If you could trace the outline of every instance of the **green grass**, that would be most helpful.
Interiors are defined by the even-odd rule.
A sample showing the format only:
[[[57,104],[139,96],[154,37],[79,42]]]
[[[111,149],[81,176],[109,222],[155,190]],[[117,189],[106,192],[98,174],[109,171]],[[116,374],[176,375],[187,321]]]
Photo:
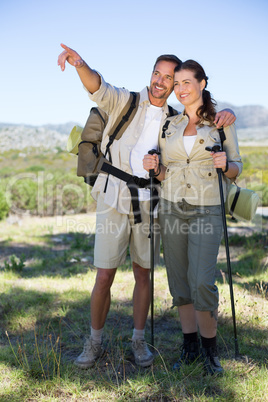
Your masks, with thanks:
[[[106,353],[93,369],[80,370],[73,365],[73,360],[82,350],[84,336],[89,330],[90,295],[95,279],[95,270],[93,264],[95,214],[80,215],[51,217],[25,217],[13,225],[5,221],[0,222],[0,323],[0,380],[2,385],[0,392],[0,401],[107,401],[267,401],[268,341],[267,337],[268,319],[267,220],[259,219],[249,225],[253,232],[250,236],[236,235],[230,238],[230,248],[232,261],[238,341],[241,358],[235,361],[232,318],[224,246],[220,247],[217,276],[217,283],[220,293],[218,342],[221,361],[226,373],[222,378],[212,378],[203,375],[202,365],[198,364],[185,368],[178,374],[171,369],[178,357],[182,338],[181,328],[175,309],[171,309],[171,299],[168,289],[166,274],[163,263],[155,269],[155,362],[151,368],[144,369],[137,367],[134,363],[129,340],[132,334],[132,304],[133,276],[129,260],[118,270],[112,289],[112,302],[105,328],[105,341]],[[229,221],[229,226],[246,228],[246,224]],[[150,343],[150,319],[148,319],[146,337]]]
[[[155,362],[151,368],[143,369],[137,367],[134,363],[129,340],[132,334],[132,306],[133,276],[129,260],[118,270],[112,289],[112,302],[105,328],[106,353],[94,368],[85,371],[77,369],[73,364],[73,359],[82,351],[84,335],[89,331],[90,296],[95,280],[95,270],[93,266],[93,256],[95,221],[94,214],[51,216],[59,212],[63,214],[75,213],[77,205],[83,198],[83,205],[79,206],[81,212],[94,210],[94,204],[82,179],[76,177],[76,157],[60,150],[56,155],[46,151],[41,154],[34,148],[28,152],[8,151],[0,156],[0,219],[4,219],[10,207],[7,201],[23,211],[22,215],[16,216],[13,224],[3,220],[0,224],[0,383],[0,401],[107,401],[268,401],[267,393],[268,343],[267,337],[268,319],[267,220],[258,218],[251,223],[227,221],[229,226],[242,230],[247,229],[246,234],[236,234],[229,238],[232,265],[239,349],[241,358],[235,361],[232,317],[224,245],[221,245],[218,262],[217,283],[220,293],[218,343],[221,361],[226,373],[222,378],[204,377],[201,365],[186,367],[179,373],[173,372],[172,367],[179,355],[182,338],[181,329],[176,310],[170,308],[171,302],[163,261],[155,270]],[[267,148],[241,147],[244,170],[238,182],[259,192],[262,198],[263,205],[268,205],[268,183]],[[10,186],[14,178],[20,178],[9,193],[10,197],[6,200],[6,186]],[[148,318],[146,337],[150,343],[150,318]]]

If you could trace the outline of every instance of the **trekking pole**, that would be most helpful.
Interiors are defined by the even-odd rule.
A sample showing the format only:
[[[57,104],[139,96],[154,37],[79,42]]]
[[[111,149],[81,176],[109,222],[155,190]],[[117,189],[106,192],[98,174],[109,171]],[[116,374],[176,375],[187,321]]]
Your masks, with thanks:
[[[151,287],[151,344],[154,348],[154,230],[153,226],[154,220],[153,212],[154,214],[153,193],[153,185],[154,173],[154,169],[150,169],[149,171],[150,185],[150,223],[149,227],[150,249],[150,255]],[[153,149],[147,152],[151,155],[155,154],[159,154],[159,152]]]
[[[234,332],[235,354],[236,359],[239,355],[238,342],[237,337],[236,322],[235,313],[234,296],[233,292],[232,273],[230,260],[229,247],[227,229],[225,209],[223,189],[222,180],[222,168],[216,168],[218,176],[219,187],[221,204],[222,219],[223,225],[225,244],[227,262],[227,266],[229,279],[229,284],[231,304],[233,323]],[[216,145],[212,147],[206,147],[205,149],[210,152],[217,152],[221,151],[221,146]]]

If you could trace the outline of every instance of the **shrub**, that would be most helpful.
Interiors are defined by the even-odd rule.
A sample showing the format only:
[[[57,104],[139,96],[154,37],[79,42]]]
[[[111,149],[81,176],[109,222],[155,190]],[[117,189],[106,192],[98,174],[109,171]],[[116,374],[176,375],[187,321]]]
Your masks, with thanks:
[[[6,196],[10,205],[9,209],[14,213],[22,214],[26,212],[36,215],[43,216],[48,216],[77,213],[83,213],[88,211],[93,206],[93,200],[90,195],[90,187],[84,183],[83,179],[78,177],[72,173],[64,173],[60,170],[50,171],[44,171],[40,170],[35,173],[31,172],[25,173],[19,173],[11,178],[7,178],[3,180]],[[3,212],[3,218],[8,214]]]
[[[9,212],[9,210],[10,208],[6,199],[5,193],[3,189],[0,189],[0,220],[1,220],[5,219]]]
[[[43,171],[46,169],[43,166],[39,165],[33,165],[26,169],[27,172],[36,172]]]
[[[4,262],[4,267],[6,271],[11,271],[15,272],[20,273],[22,272],[24,267],[25,267],[25,257],[23,254],[20,258],[13,254],[13,255],[10,256],[9,260]]]
[[[260,204],[263,206],[268,206],[268,186],[267,186],[264,184],[253,184],[250,186],[247,187],[257,192],[260,196],[260,200],[261,198]]]
[[[31,179],[26,177],[21,180],[20,179],[8,186],[8,195],[10,199],[11,207],[12,212],[16,213],[20,213],[23,211],[29,211],[35,213],[37,209],[37,194],[38,186],[37,182]]]

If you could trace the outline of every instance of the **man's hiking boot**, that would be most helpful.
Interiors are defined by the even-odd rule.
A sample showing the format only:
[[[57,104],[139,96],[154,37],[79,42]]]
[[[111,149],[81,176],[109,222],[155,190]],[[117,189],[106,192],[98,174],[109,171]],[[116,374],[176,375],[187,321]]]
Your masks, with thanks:
[[[189,365],[196,361],[200,358],[200,353],[199,342],[197,341],[191,341],[193,342],[188,341],[184,341],[183,345],[181,347],[181,355],[178,361],[174,364],[173,369],[179,371],[183,364]]]
[[[83,351],[77,358],[74,362],[74,364],[80,368],[85,369],[92,367],[95,363],[96,360],[103,355],[104,351],[104,350],[101,344],[97,344],[92,341],[91,337],[87,337],[85,341],[83,349]]]
[[[221,375],[224,373],[224,369],[223,369],[217,356],[217,349],[212,347],[208,348],[202,348],[202,354],[204,367],[206,374],[213,375]]]
[[[152,364],[154,359],[153,355],[150,351],[145,340],[143,339],[139,339],[137,340],[132,340],[132,349],[135,359],[135,363],[140,366],[142,367],[146,367],[151,365]]]

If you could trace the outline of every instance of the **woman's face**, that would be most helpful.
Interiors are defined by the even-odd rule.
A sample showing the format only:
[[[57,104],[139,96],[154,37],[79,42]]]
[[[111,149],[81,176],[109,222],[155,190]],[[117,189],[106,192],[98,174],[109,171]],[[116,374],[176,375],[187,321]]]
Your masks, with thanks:
[[[194,77],[194,72],[187,70],[181,70],[175,73],[174,80],[174,91],[179,102],[183,104],[185,107],[190,106],[196,106],[197,108],[203,104],[202,97],[202,92],[205,87],[205,79],[200,82]]]

